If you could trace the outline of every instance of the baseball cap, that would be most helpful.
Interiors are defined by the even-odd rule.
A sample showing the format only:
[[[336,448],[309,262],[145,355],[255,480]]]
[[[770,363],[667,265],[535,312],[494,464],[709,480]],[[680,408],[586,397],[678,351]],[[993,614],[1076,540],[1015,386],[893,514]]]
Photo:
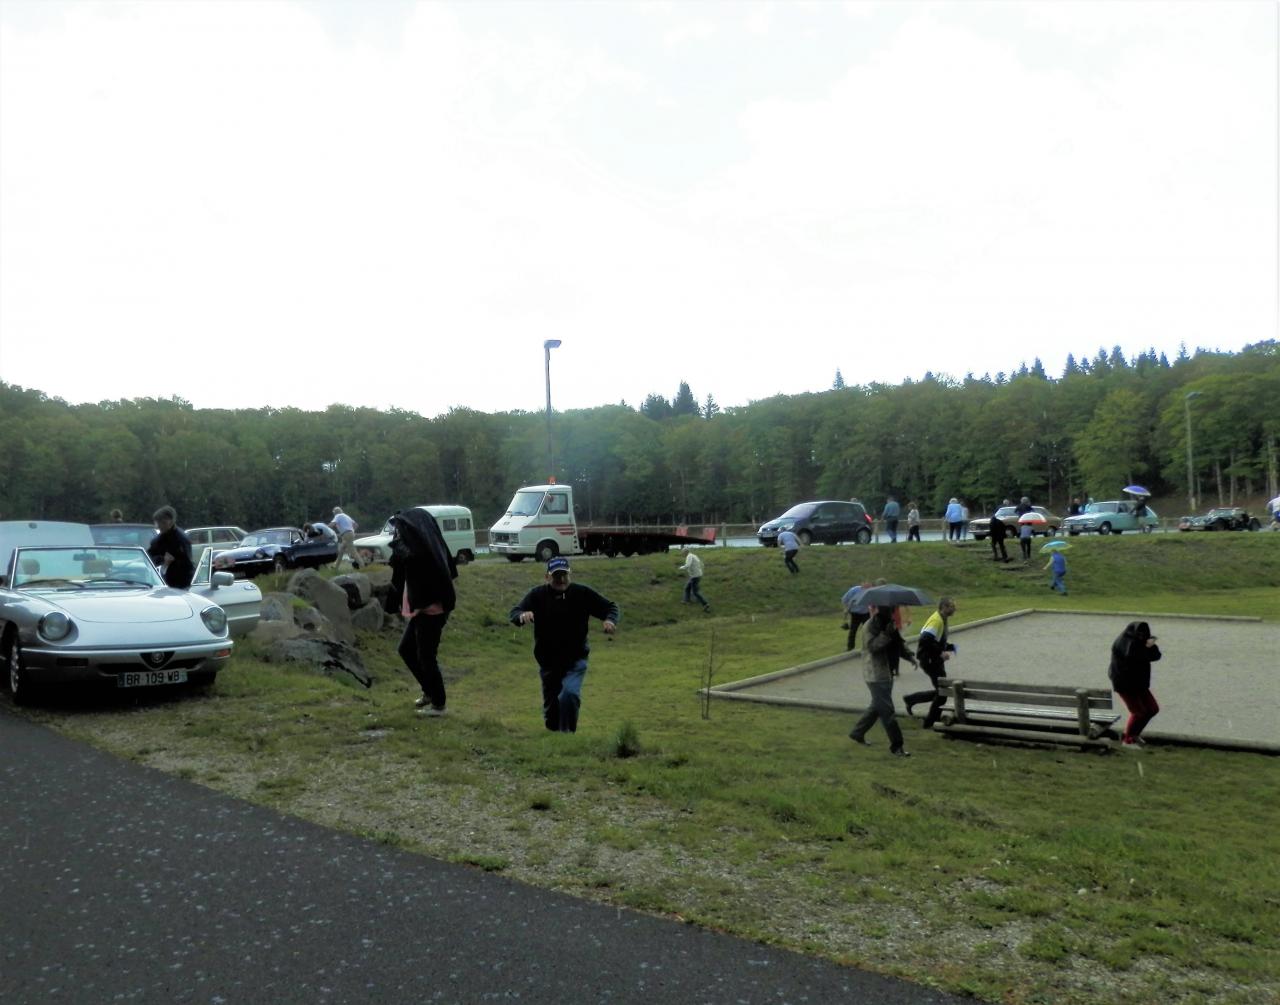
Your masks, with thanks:
[[[568,559],[562,556],[557,556],[548,561],[546,569],[548,574],[552,574],[559,571],[570,572],[570,564]]]

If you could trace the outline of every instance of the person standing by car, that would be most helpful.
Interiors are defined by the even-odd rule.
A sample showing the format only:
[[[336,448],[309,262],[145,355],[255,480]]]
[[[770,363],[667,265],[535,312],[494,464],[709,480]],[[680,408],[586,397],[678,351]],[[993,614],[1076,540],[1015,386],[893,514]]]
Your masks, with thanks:
[[[851,730],[848,737],[859,745],[868,746],[864,736],[877,721],[881,723],[889,738],[891,754],[898,757],[910,756],[904,747],[903,735],[896,721],[892,695],[893,679],[897,674],[900,659],[905,659],[915,666],[917,660],[908,648],[895,623],[895,607],[879,607],[869,623],[867,646],[869,657],[864,663],[864,678],[871,696],[870,705]]]
[[[391,519],[393,537],[390,544],[392,577],[385,608],[392,613],[400,613],[407,621],[397,652],[421,688],[421,696],[413,703],[423,716],[438,717],[446,714],[447,695],[438,660],[438,651],[443,631],[457,600],[453,580],[458,577],[455,562],[433,515],[423,509],[412,507],[395,514]]]
[[[1005,541],[1009,530],[999,516],[999,509],[992,514],[989,525],[989,532],[992,552],[993,562],[1002,561],[1006,563],[1010,561],[1007,552]]]
[[[952,497],[945,511],[944,518],[948,524],[948,540],[960,541],[963,524],[963,508],[957,498]]]
[[[685,563],[679,567],[679,571],[685,572],[688,577],[684,588],[683,603],[688,604],[695,599],[701,604],[704,612],[709,612],[710,604],[700,592],[700,582],[703,575],[703,564],[700,557],[691,550],[686,544],[682,549],[686,551]]]
[[[589,647],[587,637],[590,616],[600,618],[606,635],[614,635],[621,613],[617,605],[587,586],[570,582],[570,564],[567,558],[558,556],[548,561],[545,583],[530,590],[510,612],[509,621],[517,627],[532,623],[534,627],[534,656],[539,667],[542,689],[544,724],[548,731],[576,732],[581,704],[581,690],[588,665]]]
[[[148,554],[159,569],[166,585],[174,588],[186,590],[191,586],[195,572],[191,544],[187,536],[176,524],[176,512],[174,507],[165,505],[152,514],[158,532],[148,545]]]
[[[917,503],[913,500],[908,503],[907,521],[908,525],[908,534],[907,538],[908,542],[913,541],[920,542],[920,515]]]
[[[339,568],[344,555],[349,557],[353,568],[360,568],[359,557],[354,546],[354,534],[358,525],[340,506],[334,506],[333,511],[333,518],[328,525],[336,532],[338,539],[338,545],[334,565],[335,569]]]
[[[1024,562],[1029,562],[1031,557],[1031,548],[1033,536],[1033,525],[1029,522],[1023,522],[1020,520],[1018,527],[1018,533],[1021,555]]]
[[[929,677],[933,686],[931,690],[917,692],[904,696],[904,702],[908,715],[912,715],[913,705],[928,701],[930,705],[922,726],[929,730],[938,719],[947,699],[938,689],[938,681],[946,675],[946,664],[956,651],[956,647],[948,641],[949,618],[956,612],[956,603],[949,597],[941,597],[937,609],[927,620],[920,633],[917,646],[918,667]]]
[[[799,570],[795,558],[800,547],[800,542],[797,536],[790,530],[783,530],[778,534],[777,541],[778,547],[783,551],[785,567],[793,574],[798,574]]]
[[[890,543],[896,543],[898,525],[900,517],[900,506],[895,497],[890,495],[882,510],[881,516],[884,521]]]
[[[1131,714],[1121,738],[1124,745],[1142,747],[1147,746],[1141,735],[1147,724],[1161,711],[1151,690],[1151,664],[1161,659],[1161,654],[1148,622],[1131,622],[1112,644],[1110,664],[1108,674],[1114,690],[1122,699]]]

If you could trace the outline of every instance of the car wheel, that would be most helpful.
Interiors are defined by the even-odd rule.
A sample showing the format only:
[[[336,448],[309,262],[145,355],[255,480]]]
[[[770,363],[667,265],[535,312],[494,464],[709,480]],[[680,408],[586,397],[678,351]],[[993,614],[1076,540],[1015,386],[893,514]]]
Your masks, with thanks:
[[[813,540],[811,532],[807,530],[802,530],[798,535],[799,540],[803,546],[807,546],[811,545]]]
[[[273,561],[273,568],[276,573],[282,573],[288,570],[287,561],[283,555],[276,555]]]
[[[12,633],[4,644],[5,682],[16,704],[26,704],[32,700],[33,689],[23,665],[21,644]]]
[[[1249,522],[1247,529],[1249,531],[1257,531],[1261,530],[1261,522],[1256,518],[1252,518]]]
[[[1102,522],[1098,528],[1098,533],[1101,535],[1109,535],[1112,531],[1112,525],[1108,522]]]
[[[455,557],[456,564],[467,564],[475,559],[472,552],[466,549],[461,549]]]
[[[870,528],[858,528],[855,539],[857,544],[865,545],[870,543],[872,534],[871,534]]]
[[[549,541],[542,541],[537,547],[535,554],[538,560],[544,563],[548,562],[559,554],[558,547],[555,542]]]

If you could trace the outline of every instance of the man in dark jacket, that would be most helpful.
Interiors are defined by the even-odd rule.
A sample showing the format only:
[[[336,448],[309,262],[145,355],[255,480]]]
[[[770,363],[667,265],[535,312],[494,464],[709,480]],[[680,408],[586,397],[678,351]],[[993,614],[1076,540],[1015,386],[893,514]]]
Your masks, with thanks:
[[[444,716],[446,707],[446,691],[438,660],[438,650],[443,630],[457,601],[453,581],[457,576],[456,564],[434,517],[424,509],[413,507],[396,514],[391,521],[394,534],[391,546],[392,583],[386,606],[389,612],[402,614],[406,619],[406,627],[397,651],[421,687],[422,695],[414,702],[421,714],[434,717]]]
[[[176,512],[172,506],[163,506],[152,515],[159,532],[148,545],[148,555],[159,568],[166,585],[179,589],[188,589],[193,581],[195,570],[189,537],[176,525]]]
[[[946,662],[951,659],[956,647],[948,641],[949,619],[956,611],[956,604],[951,597],[941,597],[936,612],[929,617],[919,635],[916,653],[919,668],[929,677],[933,685],[931,690],[918,692],[903,696],[908,715],[912,715],[913,705],[928,701],[930,706],[923,723],[923,728],[931,729],[938,719],[947,699],[938,689],[938,680],[947,676]]]
[[[1009,562],[1005,542],[1008,530],[1002,519],[994,512],[989,523],[989,530],[993,561],[1000,561]]]
[[[1109,675],[1114,690],[1124,702],[1131,714],[1122,736],[1122,744],[1141,747],[1146,745],[1140,734],[1159,711],[1159,706],[1150,689],[1151,679],[1151,664],[1162,656],[1147,622],[1131,622],[1112,645]]]
[[[605,634],[613,635],[620,618],[619,606],[588,587],[570,582],[570,564],[567,558],[558,555],[547,563],[546,583],[530,590],[510,612],[509,619],[517,627],[534,623],[534,656],[540,671],[545,726],[549,731],[575,732],[578,721],[583,680],[588,667],[589,647],[587,637],[590,616],[602,619]]]

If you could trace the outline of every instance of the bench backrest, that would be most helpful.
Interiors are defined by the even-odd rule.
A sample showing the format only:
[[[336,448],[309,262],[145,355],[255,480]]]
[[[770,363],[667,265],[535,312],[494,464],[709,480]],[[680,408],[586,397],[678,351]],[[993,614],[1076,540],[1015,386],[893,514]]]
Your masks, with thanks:
[[[969,700],[999,703],[1073,708],[1078,707],[1082,699],[1088,708],[1112,709],[1112,690],[1103,688],[1078,688],[1066,686],[1016,684],[1003,682],[989,682],[959,679],[941,678],[938,682],[938,689],[949,696],[955,695],[956,685],[960,685],[964,697]]]

